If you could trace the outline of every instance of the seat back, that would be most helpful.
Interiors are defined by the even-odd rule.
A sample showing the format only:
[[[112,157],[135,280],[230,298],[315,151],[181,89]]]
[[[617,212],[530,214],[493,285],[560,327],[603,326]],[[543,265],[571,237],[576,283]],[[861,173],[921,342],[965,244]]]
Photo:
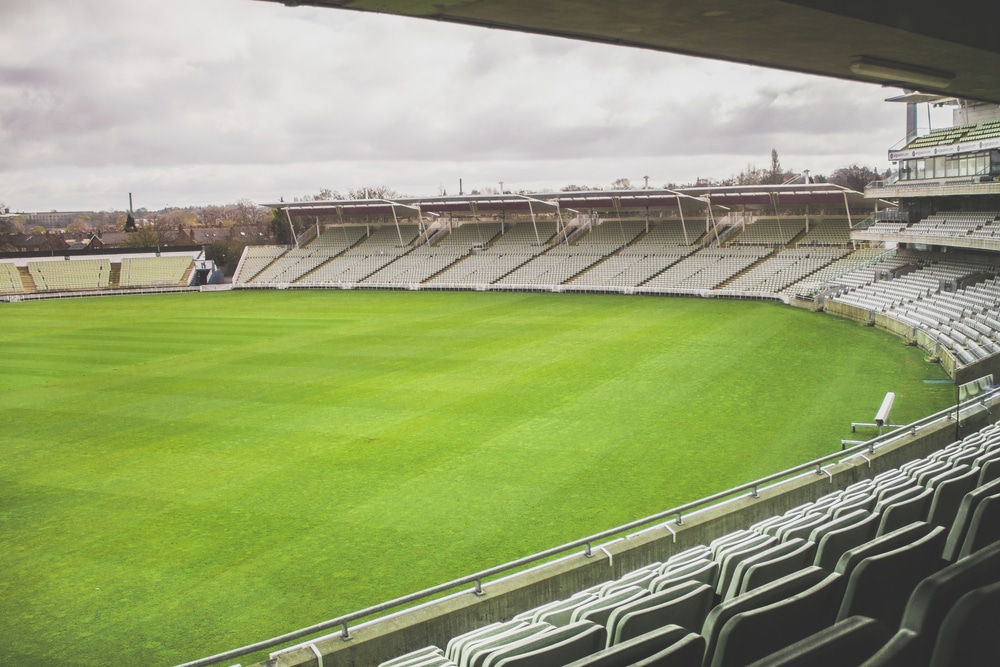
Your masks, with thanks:
[[[703,637],[695,633],[691,633],[669,647],[648,658],[635,663],[630,667],[701,667],[706,643]]]
[[[520,646],[513,646],[497,652],[487,660],[486,667],[550,667],[554,665],[563,665],[596,653],[604,648],[606,632],[602,626],[593,625],[583,628],[578,632],[551,642],[546,635],[541,635],[526,642]],[[549,634],[556,635],[558,630]]]
[[[837,518],[833,518],[831,514],[825,523],[815,526],[807,539],[817,544],[824,535],[831,531],[852,525],[864,519],[869,514],[866,510],[860,509],[856,509]]]
[[[969,466],[963,465],[958,466],[951,466],[937,472],[921,483],[932,488],[936,488],[942,482],[960,475],[968,470]]]
[[[935,526],[923,536],[898,548],[864,557],[851,572],[836,620],[843,620],[854,614],[876,619],[892,630],[898,629],[908,599],[915,586],[925,577],[939,569],[942,564],[941,555],[946,535],[944,527]]]
[[[565,667],[618,667],[622,665],[630,665],[669,647],[691,634],[690,630],[677,625],[667,625],[657,629],[575,661]]]
[[[842,577],[834,572],[809,588],[788,598],[776,601],[764,606],[746,610],[732,616],[724,625],[714,646],[709,642],[705,653],[711,652],[711,661],[706,654],[705,664],[715,667],[737,667],[766,656],[825,628],[833,623],[836,607],[842,593]]]
[[[923,522],[915,522],[909,525],[863,543],[845,552],[837,562],[835,570],[839,573],[849,578],[854,569],[863,559],[907,545],[927,535],[934,528]]]
[[[923,488],[906,499],[887,506],[883,511],[879,526],[876,532],[876,537],[892,531],[916,521],[926,520],[929,507],[932,501],[934,490],[929,488]]]
[[[757,563],[750,567],[743,578],[737,594],[741,595],[809,566],[813,561],[816,549],[815,543],[808,541],[804,541],[797,548],[783,555],[766,562]]]
[[[487,657],[498,648],[514,644],[531,637],[542,634],[555,628],[547,623],[537,623],[493,635],[484,639],[468,643],[461,652],[458,660],[453,660],[462,667],[482,667]]]
[[[558,626],[566,625],[571,622],[572,616],[576,609],[594,602],[600,599],[597,595],[592,594],[588,595],[576,596],[547,605],[539,609],[531,616],[527,620],[538,623],[543,622]]]
[[[964,558],[992,543],[1000,541],[1000,494],[995,494],[982,499],[975,510],[963,543],[958,555],[959,559]]]
[[[817,543],[817,552],[813,563],[827,570],[833,571],[842,554],[853,548],[874,538],[881,516],[873,513],[848,526],[827,532]]]
[[[927,667],[936,638],[948,613],[959,599],[970,591],[1000,581],[1000,543],[989,546],[924,578],[914,589],[908,600],[903,614],[900,631],[873,657],[873,664],[886,665],[905,665],[909,667]]]
[[[661,568],[661,572],[666,570],[675,565],[692,560],[696,560],[710,557],[711,549],[705,545],[698,545],[672,555],[667,559]]]
[[[706,640],[706,664],[711,664],[711,657],[720,634],[726,623],[737,614],[771,604],[790,597],[807,590],[826,578],[830,574],[817,566],[811,566],[742,595],[720,603],[710,611],[705,621],[701,634]]]
[[[659,592],[624,603],[612,609],[605,623],[608,633],[608,645],[612,645],[616,627],[621,620],[627,613],[657,606],[683,596],[689,592],[705,585],[694,581],[688,581],[666,589]]]
[[[708,561],[697,561],[695,565],[683,571],[673,571],[660,575],[649,582],[648,587],[651,592],[658,592],[686,581],[696,581],[713,587],[718,577],[719,565],[716,561],[706,560]]]
[[[929,667],[951,667],[955,665],[978,665],[995,664],[1000,653],[1000,639],[996,631],[996,623],[1000,615],[1000,582],[971,591],[958,600],[945,619],[938,633]]]
[[[576,608],[569,619],[571,623],[586,620],[603,627],[611,613],[617,606],[648,596],[649,592],[646,588],[635,586],[630,586],[618,590],[604,597],[600,597]]]
[[[832,518],[836,519],[860,509],[869,512],[873,509],[876,501],[876,497],[868,491],[861,491],[849,495],[850,497],[845,496],[840,502],[831,508],[829,513]]]
[[[936,485],[928,516],[928,522],[949,528],[953,523],[962,499],[966,493],[975,487],[979,474],[979,470],[965,466],[961,466],[954,469],[962,472],[948,478],[942,479]]]
[[[945,559],[952,562],[956,560],[963,544],[976,508],[982,499],[1000,492],[1000,478],[970,491],[963,496],[954,520],[950,528],[944,552]]]
[[[468,632],[454,637],[447,643],[444,655],[450,660],[456,663],[460,661],[461,654],[467,644],[520,627],[525,627],[529,624],[523,621],[513,620],[505,623],[494,623]]]
[[[604,628],[588,622],[581,622],[562,627],[550,627],[540,632],[512,641],[501,644],[492,645],[487,649],[478,651],[472,660],[468,663],[469,667],[495,667],[500,660],[508,657],[512,657],[554,644],[573,637],[584,632],[592,632],[596,627],[601,640],[600,645],[591,652],[597,652],[603,644],[604,638]]]
[[[1000,458],[996,458],[983,461],[980,470],[980,475],[977,483],[978,487],[987,484],[1000,478]]]
[[[435,658],[440,658],[444,659],[443,650],[436,646],[429,646],[390,660],[379,663],[378,667],[404,667],[430,659]]]
[[[766,550],[778,542],[778,538],[767,535],[762,535],[760,540],[750,541],[743,543],[737,548],[720,551],[721,561],[720,573],[716,586],[716,594],[723,595],[730,583],[737,567],[742,561],[756,554]]]
[[[897,504],[915,496],[924,489],[914,481],[911,485],[901,488],[895,488],[890,492],[879,496],[879,499],[875,506],[874,511],[881,514],[888,507]]]
[[[878,621],[858,616],[853,616],[836,623],[830,627],[822,630],[750,664],[749,667],[838,667],[861,664],[882,647],[892,635],[891,631]]]
[[[723,595],[723,599],[728,599],[736,596],[739,592],[743,578],[749,568],[759,563],[768,562],[783,555],[795,550],[803,544],[805,540],[796,539],[786,542],[774,544],[768,548],[757,553],[741,561],[737,566],[729,585]]]
[[[807,515],[792,523],[785,526],[778,530],[778,536],[782,541],[786,541],[797,538],[804,539],[808,538],[815,526],[828,522],[829,518],[825,512]]]
[[[614,622],[613,635],[608,640],[612,646],[636,638],[661,626],[670,624],[680,626],[692,631],[699,631],[704,625],[706,619],[714,603],[714,593],[710,586],[703,584],[698,584],[682,594],[658,605],[627,612],[614,619],[609,619],[609,632],[613,631],[610,623]]]

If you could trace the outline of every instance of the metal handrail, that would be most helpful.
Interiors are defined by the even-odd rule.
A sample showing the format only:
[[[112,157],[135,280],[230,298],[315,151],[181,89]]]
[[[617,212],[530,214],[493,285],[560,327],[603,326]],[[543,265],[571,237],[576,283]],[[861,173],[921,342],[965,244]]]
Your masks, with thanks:
[[[433,597],[438,594],[472,584],[474,592],[481,593],[483,579],[511,571],[583,547],[585,555],[590,556],[595,543],[647,525],[673,518],[676,525],[683,525],[683,516],[693,510],[728,500],[745,492],[750,492],[749,497],[756,498],[761,487],[806,472],[813,472],[818,475],[830,474],[823,469],[824,464],[849,459],[867,452],[871,453],[897,439],[915,434],[917,430],[942,420],[953,420],[958,406],[951,406],[942,410],[859,444],[735,487],[556,547],[413,593],[275,637],[211,656],[177,665],[180,667],[203,667],[280,645],[340,626],[343,640],[349,640],[348,624],[373,615]],[[979,403],[1000,396],[999,388],[966,403]]]

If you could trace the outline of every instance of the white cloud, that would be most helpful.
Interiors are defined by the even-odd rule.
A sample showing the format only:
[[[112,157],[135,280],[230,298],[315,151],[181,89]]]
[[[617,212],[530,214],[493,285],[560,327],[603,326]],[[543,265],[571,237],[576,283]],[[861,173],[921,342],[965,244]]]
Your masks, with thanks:
[[[764,165],[775,147],[786,167],[822,173],[855,161],[885,167],[885,150],[902,135],[902,109],[882,103],[886,91],[873,87],[652,52],[403,18],[235,0],[88,0],[39,0],[0,6],[0,200],[20,210],[118,208],[129,190],[147,207],[228,202],[242,197],[262,201],[330,188],[341,190],[379,182],[413,194],[435,194],[439,183],[454,191],[461,176],[471,189],[500,181],[530,189],[576,183],[605,184],[622,175],[656,184],[730,175],[751,162]]]

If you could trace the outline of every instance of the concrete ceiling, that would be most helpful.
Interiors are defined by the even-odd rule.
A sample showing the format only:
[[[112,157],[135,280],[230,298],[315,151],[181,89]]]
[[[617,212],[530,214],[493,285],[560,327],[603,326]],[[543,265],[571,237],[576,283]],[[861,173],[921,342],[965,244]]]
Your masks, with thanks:
[[[386,13],[651,49],[860,81],[892,85],[967,99],[1000,103],[1000,31],[995,29],[996,3],[979,0],[953,0],[937,3],[857,0],[305,0],[267,0],[292,5],[306,5]]]

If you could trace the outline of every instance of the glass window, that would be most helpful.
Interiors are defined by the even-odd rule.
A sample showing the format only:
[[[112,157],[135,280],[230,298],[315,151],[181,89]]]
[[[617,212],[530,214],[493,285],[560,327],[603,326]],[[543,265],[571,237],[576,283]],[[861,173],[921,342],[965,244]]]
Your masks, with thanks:
[[[922,179],[926,178],[925,173],[925,160],[923,159],[913,161],[915,162],[916,170],[914,178],[918,179]]]
[[[945,162],[945,177],[957,177],[959,174],[959,161],[956,156],[947,156]]]
[[[933,158],[934,171],[933,174],[928,173],[928,178],[941,178],[945,176],[945,159],[943,156]],[[930,164],[928,164],[928,172],[930,169]]]

